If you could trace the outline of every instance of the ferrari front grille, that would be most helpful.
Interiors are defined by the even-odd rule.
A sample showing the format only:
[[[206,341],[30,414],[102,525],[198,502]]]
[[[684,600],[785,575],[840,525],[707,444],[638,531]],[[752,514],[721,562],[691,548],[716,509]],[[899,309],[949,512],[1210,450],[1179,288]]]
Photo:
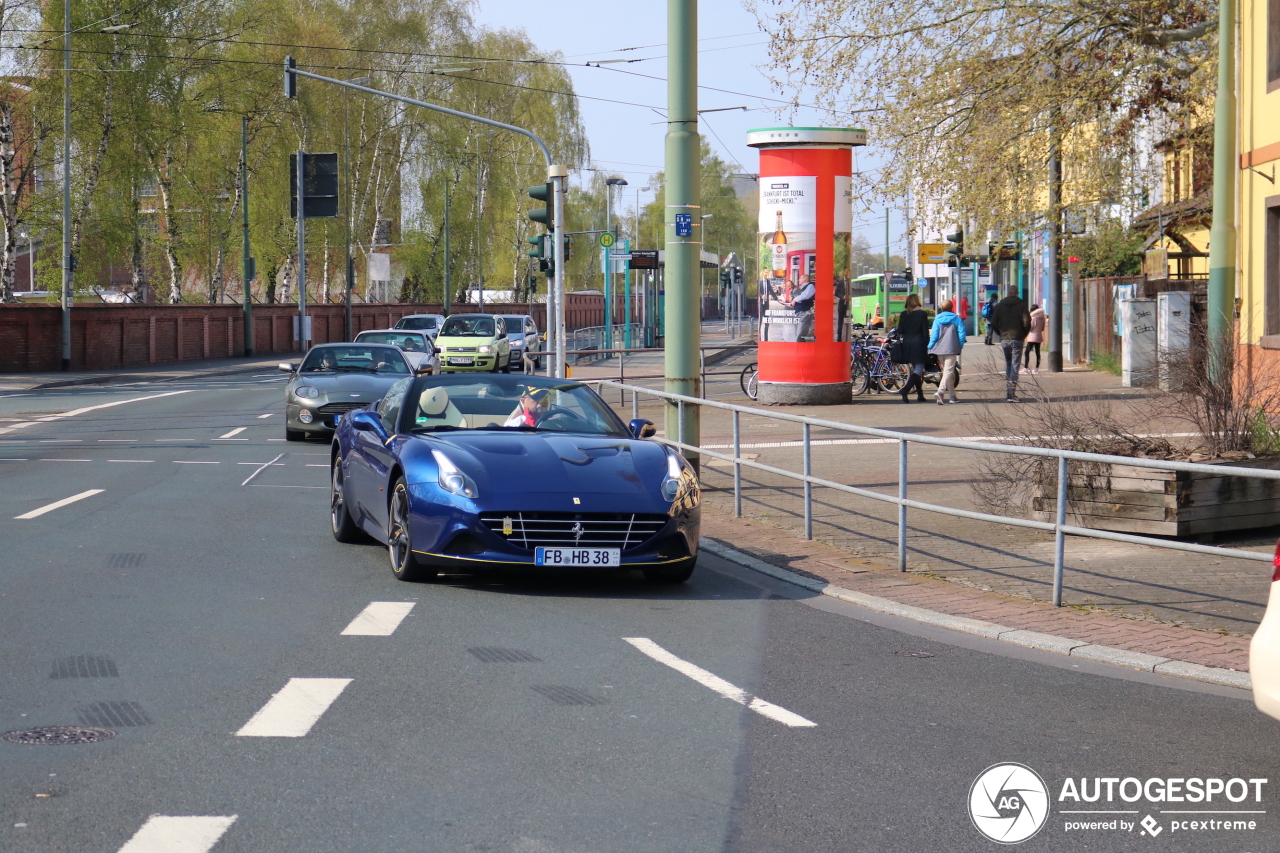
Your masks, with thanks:
[[[615,547],[625,550],[641,545],[660,531],[669,519],[666,515],[649,514],[603,513],[514,512],[510,513],[486,513],[481,516],[482,521],[492,532],[519,547],[532,550],[538,547]]]

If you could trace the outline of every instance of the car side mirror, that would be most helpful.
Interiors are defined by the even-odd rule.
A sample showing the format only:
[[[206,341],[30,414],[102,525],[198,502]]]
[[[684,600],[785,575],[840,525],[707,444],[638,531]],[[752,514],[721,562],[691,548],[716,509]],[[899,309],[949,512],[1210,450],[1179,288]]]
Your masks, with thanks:
[[[282,372],[291,373],[295,372],[297,368],[296,364],[285,362],[287,363],[280,363],[278,366],[278,370]]]
[[[636,418],[630,421],[629,426],[633,437],[640,439],[649,438],[656,434],[656,428],[650,420]]]
[[[388,434],[379,417],[372,412],[365,410],[352,412],[347,417],[353,428],[362,432],[372,432],[385,439]]]

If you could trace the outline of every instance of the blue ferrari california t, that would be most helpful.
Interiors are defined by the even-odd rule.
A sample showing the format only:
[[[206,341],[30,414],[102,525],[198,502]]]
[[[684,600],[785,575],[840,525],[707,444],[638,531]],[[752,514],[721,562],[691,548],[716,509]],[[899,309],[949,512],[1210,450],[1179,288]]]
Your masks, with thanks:
[[[393,573],[402,580],[428,579],[443,571],[549,567],[595,571],[637,569],[651,582],[681,583],[689,578],[696,563],[700,520],[700,491],[694,471],[678,452],[650,439],[654,427],[643,419],[626,426],[597,394],[577,382],[533,376],[457,374],[402,379],[372,407],[348,414],[338,423],[331,450],[331,517],[333,534],[341,542],[357,542],[369,536],[387,544]]]

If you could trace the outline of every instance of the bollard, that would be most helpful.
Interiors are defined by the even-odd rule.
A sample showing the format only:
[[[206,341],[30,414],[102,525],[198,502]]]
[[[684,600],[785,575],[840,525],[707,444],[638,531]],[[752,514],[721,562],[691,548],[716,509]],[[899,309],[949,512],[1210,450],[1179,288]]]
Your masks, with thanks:
[[[810,439],[811,429],[809,423],[803,423],[803,434],[804,494],[805,539],[813,540],[812,507],[812,485],[810,481],[811,473],[811,446]]]
[[[734,517],[742,518],[741,471],[740,461],[741,456],[740,437],[740,420],[738,411],[732,411],[734,457]]]
[[[907,569],[907,508],[905,504],[900,502],[898,506],[898,570],[904,573]],[[899,439],[899,481],[898,496],[901,502],[907,498],[907,441]]]
[[[1058,468],[1058,489],[1055,534],[1055,557],[1052,601],[1053,605],[1058,607],[1062,606],[1062,593],[1064,570],[1064,555],[1065,535],[1062,529],[1065,525],[1068,490],[1068,463],[1066,457],[1060,456]]]

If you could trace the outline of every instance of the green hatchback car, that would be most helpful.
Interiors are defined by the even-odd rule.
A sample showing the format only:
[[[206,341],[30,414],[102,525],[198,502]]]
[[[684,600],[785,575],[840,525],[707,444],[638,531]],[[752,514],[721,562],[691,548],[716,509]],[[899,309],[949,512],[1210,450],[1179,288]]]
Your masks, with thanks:
[[[447,318],[440,330],[435,341],[439,356],[440,369],[441,373],[474,371],[497,372],[510,372],[512,355],[504,319],[500,315],[480,314],[456,314]]]

